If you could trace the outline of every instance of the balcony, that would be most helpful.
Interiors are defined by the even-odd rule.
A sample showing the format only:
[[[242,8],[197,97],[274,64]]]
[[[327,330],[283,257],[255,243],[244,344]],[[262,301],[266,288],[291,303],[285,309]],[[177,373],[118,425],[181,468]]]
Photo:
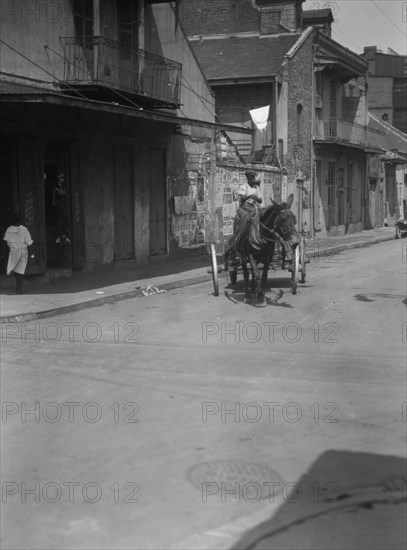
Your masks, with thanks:
[[[114,40],[98,36],[89,37],[60,37],[64,50],[64,84],[66,89],[76,88],[84,94],[96,99],[113,99],[119,103],[123,98],[147,106],[154,106],[175,108],[179,106],[180,100],[180,88],[182,65],[176,62],[140,49],[130,47]]]
[[[374,149],[385,150],[385,140],[386,132],[370,128],[366,126],[355,123],[348,122],[340,119],[316,119],[314,141],[330,142],[352,146],[356,146],[365,149]]]

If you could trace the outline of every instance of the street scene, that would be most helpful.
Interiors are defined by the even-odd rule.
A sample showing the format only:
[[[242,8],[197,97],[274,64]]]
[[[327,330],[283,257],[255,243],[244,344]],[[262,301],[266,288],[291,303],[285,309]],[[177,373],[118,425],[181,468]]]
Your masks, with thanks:
[[[3,548],[231,548],[338,548],[403,548],[406,539],[405,458],[406,405],[405,354],[405,269],[400,242],[392,241],[346,252],[310,264],[309,281],[293,296],[286,277],[271,277],[268,308],[247,307],[241,282],[234,289],[222,278],[219,297],[214,297],[211,282],[36,321],[2,325],[3,457]],[[257,543],[242,544],[248,532]],[[278,534],[281,524],[288,526]]]
[[[406,1],[340,0],[325,3],[300,0],[39,0],[0,1],[0,217],[1,547],[5,550],[85,549],[184,550],[401,550],[407,547],[407,102]]]

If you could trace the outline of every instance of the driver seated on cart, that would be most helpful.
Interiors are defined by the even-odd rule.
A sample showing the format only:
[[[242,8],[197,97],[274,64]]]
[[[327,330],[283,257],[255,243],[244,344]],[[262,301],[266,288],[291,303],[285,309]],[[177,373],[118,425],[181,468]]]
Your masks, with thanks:
[[[260,218],[258,205],[262,203],[260,187],[261,180],[257,178],[257,173],[253,170],[248,170],[245,174],[248,182],[241,184],[239,188],[239,208],[236,215],[234,223],[234,235],[238,238],[244,231],[247,224],[251,224],[250,231],[250,241],[253,246],[260,249],[262,242],[260,234]]]

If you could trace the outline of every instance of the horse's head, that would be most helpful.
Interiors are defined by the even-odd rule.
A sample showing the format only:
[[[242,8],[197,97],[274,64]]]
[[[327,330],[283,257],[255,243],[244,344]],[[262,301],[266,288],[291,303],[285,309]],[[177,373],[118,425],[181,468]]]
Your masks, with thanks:
[[[291,210],[293,199],[293,193],[288,198],[286,203],[278,204],[273,201],[273,205],[277,210],[274,220],[274,225],[273,229],[281,238],[288,249],[290,249],[300,242],[299,236],[296,227],[297,220],[295,215]]]

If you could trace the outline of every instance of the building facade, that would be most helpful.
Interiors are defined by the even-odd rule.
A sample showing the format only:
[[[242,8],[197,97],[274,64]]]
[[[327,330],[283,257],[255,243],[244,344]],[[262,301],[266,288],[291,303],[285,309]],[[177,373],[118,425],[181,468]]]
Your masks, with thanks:
[[[244,137],[241,143],[232,135],[228,135],[246,161],[270,164],[280,169],[281,176],[273,195],[283,201],[290,193],[294,193],[294,208],[300,229],[309,235],[318,234],[336,236],[384,224],[385,208],[384,191],[374,169],[374,157],[380,161],[385,131],[368,127],[367,87],[366,82],[367,62],[331,38],[332,13],[329,9],[302,11],[302,1],[244,0],[238,4],[230,0],[202,3],[196,0],[181,5],[181,20],[215,95],[216,112],[219,120],[253,127],[254,138]],[[266,128],[258,130],[249,112],[268,105],[269,111]]]
[[[28,273],[38,274],[76,269],[93,269],[125,262],[146,263],[155,256],[166,256],[213,239],[214,229],[214,167],[216,163],[215,135],[223,128],[215,123],[214,96],[179,24],[177,11],[172,2],[111,0],[38,2],[15,1],[1,4],[2,36],[0,86],[0,130],[2,145],[0,149],[0,181],[2,233],[9,223],[13,212],[20,211],[36,245],[36,263],[28,266]],[[3,273],[7,254],[3,247],[1,256]]]
[[[376,48],[376,46],[365,47],[362,56],[368,63],[368,67],[367,80],[369,88],[368,101],[368,108],[374,115],[393,126],[405,134],[407,134],[407,55],[399,55],[390,48],[386,54]]]

